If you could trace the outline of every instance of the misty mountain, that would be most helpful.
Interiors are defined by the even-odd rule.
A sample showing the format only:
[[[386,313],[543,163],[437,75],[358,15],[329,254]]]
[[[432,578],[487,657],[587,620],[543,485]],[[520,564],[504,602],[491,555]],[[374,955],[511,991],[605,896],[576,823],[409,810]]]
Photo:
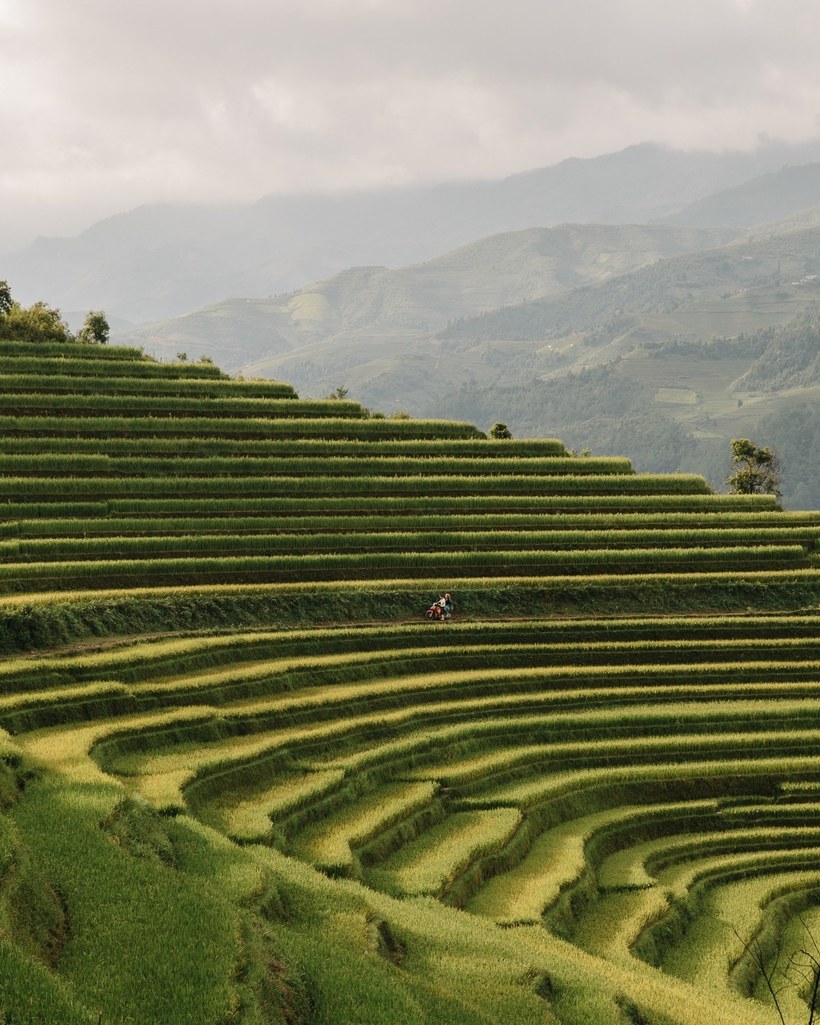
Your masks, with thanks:
[[[442,339],[478,342],[490,340],[542,341],[577,332],[621,332],[628,321],[635,327],[642,317],[652,320],[647,326],[648,336],[690,334],[700,337],[734,334],[732,327],[745,317],[752,329],[781,321],[780,307],[788,309],[791,316],[808,300],[816,300],[820,270],[820,225],[799,230],[738,240],[723,247],[664,260],[597,286],[583,286],[556,297],[531,301],[453,323],[439,335]]]
[[[345,351],[352,342],[381,338],[385,355],[402,340],[432,335],[445,328],[450,320],[535,298],[558,295],[583,283],[601,281],[670,256],[712,246],[726,240],[726,230],[681,229],[665,225],[643,226],[562,225],[556,228],[536,228],[489,237],[424,263],[397,270],[380,267],[355,267],[287,296],[272,300],[236,299],[214,304],[200,311],[126,332],[122,337],[157,354],[172,354],[181,349],[191,356],[208,355],[231,370],[254,362],[254,372],[263,369],[259,360],[292,352],[312,343],[327,343]]]
[[[0,276],[8,280],[16,297],[27,304],[45,296],[55,305],[72,310],[95,308],[132,322],[149,321],[190,311],[229,296],[270,297],[358,265],[400,266],[427,260],[474,240],[497,233],[564,223],[639,223],[668,216],[713,193],[788,164],[820,159],[820,141],[795,147],[771,144],[749,153],[706,153],[674,151],[649,143],[591,159],[571,159],[554,166],[494,181],[317,196],[268,196],[253,204],[213,208],[167,204],[150,205],[101,221],[73,239],[43,239],[0,260]]]
[[[806,165],[786,167],[713,194],[690,205],[665,220],[669,223],[693,227],[722,227],[749,228],[791,220],[820,205],[820,162]]]

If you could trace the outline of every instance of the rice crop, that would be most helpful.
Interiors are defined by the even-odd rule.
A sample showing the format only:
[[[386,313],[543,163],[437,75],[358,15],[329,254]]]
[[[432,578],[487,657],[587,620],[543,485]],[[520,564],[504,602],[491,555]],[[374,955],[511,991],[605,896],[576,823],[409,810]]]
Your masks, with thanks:
[[[689,513],[648,515],[633,514],[499,513],[474,514],[455,511],[444,519],[439,515],[396,514],[314,515],[294,511],[271,515],[263,508],[254,515],[252,502],[232,512],[230,501],[220,517],[218,504],[209,502],[210,516],[196,503],[190,503],[188,516],[166,515],[127,517],[109,514],[107,503],[87,503],[76,509],[71,504],[35,507],[38,517],[0,522],[0,537],[34,538],[38,537],[107,536],[111,537],[240,533],[244,535],[298,532],[302,536],[331,533],[341,534],[354,530],[366,533],[436,532],[439,536],[471,531],[475,537],[492,532],[543,532],[560,544],[588,533],[606,539],[658,540],[670,542],[699,536],[754,541],[791,537],[807,545],[815,543],[820,524],[814,514],[747,514],[753,521],[743,523],[743,514],[717,513],[702,515]],[[753,524],[756,529],[752,536],[746,528]]]
[[[599,562],[609,561],[609,553],[627,548],[653,551],[656,562],[675,561],[690,547],[701,555],[711,548],[733,549],[746,555],[757,548],[777,549],[778,544],[788,547],[787,557],[794,557],[800,543],[809,550],[820,535],[820,528],[759,528],[750,547],[740,548],[737,542],[750,540],[744,531],[564,531],[497,530],[484,532],[432,532],[347,530],[339,533],[290,533],[283,529],[275,533],[208,533],[203,530],[179,536],[147,535],[64,539],[56,538],[0,540],[0,559],[9,562],[93,558],[97,559],[177,556],[276,553],[307,555],[386,552],[475,552],[487,550],[500,553],[552,550],[558,560],[559,552],[575,558],[577,552],[597,552]]]
[[[628,472],[629,460],[572,460],[561,443],[547,439],[531,439],[511,440],[500,450],[496,441],[482,437],[443,437],[398,439],[387,436],[383,438],[320,438],[290,437],[276,438],[275,450],[271,450],[271,439],[252,437],[224,437],[205,432],[202,436],[186,438],[185,454],[189,457],[236,455],[291,457],[410,457],[421,460],[442,457],[479,459],[489,466],[501,459],[566,459],[564,466],[617,465]],[[59,453],[71,455],[94,453],[112,456],[179,455],[179,440],[167,432],[145,437],[114,436],[71,437],[10,434],[3,441],[3,454],[26,454]],[[422,426],[429,426],[429,422],[419,421]],[[452,428],[460,425],[446,424]]]
[[[461,872],[478,857],[502,846],[509,841],[521,822],[520,811],[512,808],[502,808],[492,811],[465,812],[452,815],[445,822],[426,831],[380,865],[378,869],[368,871],[368,880],[386,891],[406,895],[430,894],[442,896],[455,881]]]
[[[0,394],[7,396],[38,395],[73,396],[103,394],[107,396],[123,395],[134,396],[138,399],[143,396],[197,397],[213,399],[235,395],[247,398],[297,398],[291,385],[271,381],[238,381],[217,376],[201,378],[184,375],[171,377],[158,375],[133,377],[113,375],[61,375],[57,373],[4,373],[0,372]]]
[[[820,738],[818,513],[783,513],[774,495],[719,495],[696,474],[638,474],[622,456],[576,456],[554,439],[489,440],[474,425],[374,417],[356,402],[298,399],[287,384],[231,379],[210,365],[164,364],[110,346],[29,346],[0,342],[0,1017],[24,1025],[154,1021],[223,1025],[226,1021],[465,1025],[705,1025],[770,1022],[753,968],[725,939],[730,920],[744,937],[794,949],[794,921],[818,891]],[[427,623],[423,610],[446,589],[457,603],[449,623]]]
[[[135,457],[82,453],[69,456],[62,454],[44,454],[4,455],[3,466],[10,475],[33,474],[71,476],[137,475],[154,476],[164,473],[171,475],[186,473],[189,477],[204,474],[247,476],[258,474],[292,477],[337,473],[341,476],[373,475],[382,476],[421,476],[429,472],[437,476],[477,475],[487,463],[480,459],[439,456],[434,457],[388,456],[308,456],[259,458],[255,456],[198,458],[189,455],[152,457],[141,455]],[[491,465],[493,476],[551,475],[584,474],[594,476],[631,473],[630,461],[621,459],[575,460],[568,457],[530,457],[515,459],[494,459]]]
[[[99,588],[123,586],[125,582],[140,585],[170,577],[175,583],[224,582],[234,579],[263,581],[297,579],[312,581],[409,576],[429,567],[449,576],[496,574],[502,577],[517,569],[522,574],[538,573],[555,575],[609,571],[629,573],[639,566],[649,572],[742,569],[762,567],[781,568],[805,564],[805,551],[800,545],[763,546],[750,548],[732,547],[718,548],[610,550],[462,552],[458,551],[329,553],[325,554],[215,557],[207,554],[191,560],[177,557],[159,558],[150,554],[144,559],[35,562],[0,564],[0,590],[32,589],[44,583],[53,588],[74,588],[86,581]]]
[[[68,342],[52,343],[40,341],[35,343],[27,341],[23,342],[4,339],[0,341],[0,357],[18,357],[44,359],[54,358],[61,359],[71,359],[78,357],[81,361],[90,358],[96,360],[138,362],[154,363],[150,357],[146,357],[141,348],[124,346],[94,346],[93,348],[81,343]]]
[[[7,343],[0,343],[0,374],[6,375],[71,376],[82,378],[100,375],[108,378],[123,377],[138,379],[152,378],[217,379],[227,379],[227,375],[214,365],[206,364],[170,364],[135,358],[137,350],[126,350],[129,354],[124,358],[112,358],[110,354],[116,350],[110,348],[88,351],[88,355],[81,355],[75,347],[63,351],[58,355],[29,355],[25,348],[19,348],[11,354],[7,349]]]
[[[289,838],[289,850],[298,856],[327,870],[340,873],[353,871],[353,849],[362,845],[397,822],[428,806],[433,799],[437,788],[434,782],[425,781],[417,783],[392,783],[369,792],[360,802],[347,805]]]
[[[529,476],[511,475],[486,476],[454,475],[352,476],[304,476],[255,477],[251,476],[212,477],[204,481],[195,477],[178,477],[173,479],[173,492],[178,495],[193,495],[212,498],[217,494],[258,495],[320,494],[331,495],[350,494],[368,496],[373,493],[384,495],[407,493],[422,495],[488,493],[510,495],[532,488],[532,480]],[[146,476],[133,480],[125,477],[99,478],[73,477],[69,474],[42,479],[16,476],[0,477],[0,500],[14,496],[14,501],[31,500],[33,496],[82,495],[119,497],[130,492],[132,498],[167,493],[169,486],[167,478]],[[547,478],[540,486],[547,495],[578,494],[593,495],[615,492],[627,494],[654,493],[687,494],[705,491],[703,479],[684,475],[659,478],[649,475],[564,476],[556,474]]]
[[[255,415],[239,417],[219,417],[219,410],[212,410],[214,415],[197,414],[181,415],[179,410],[168,416],[162,415],[162,405],[155,414],[141,415],[129,409],[128,403],[119,403],[118,413],[70,416],[50,415],[49,404],[44,404],[44,412],[13,415],[0,413],[0,437],[53,437],[128,438],[160,436],[271,439],[341,439],[364,440],[434,438],[475,438],[484,436],[472,424],[437,420],[381,420],[346,416],[346,407],[336,414],[335,407],[325,416],[315,408],[312,416],[299,417],[298,422]]]
[[[353,402],[329,402],[283,398],[227,397],[219,398],[132,394],[111,395],[94,393],[80,394],[0,393],[0,416],[11,417],[64,414],[88,417],[126,415],[149,415],[154,418],[173,417],[185,412],[190,417],[226,416],[230,417],[293,418],[315,418],[328,413],[336,418],[360,418],[365,415],[361,406]]]

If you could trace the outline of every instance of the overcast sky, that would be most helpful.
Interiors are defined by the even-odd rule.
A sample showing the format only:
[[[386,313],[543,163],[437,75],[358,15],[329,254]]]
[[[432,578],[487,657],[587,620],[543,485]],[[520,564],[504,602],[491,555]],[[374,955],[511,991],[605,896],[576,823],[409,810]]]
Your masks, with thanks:
[[[752,148],[764,137],[800,141],[820,136],[820,2],[808,0],[138,0],[0,0],[0,252],[44,234],[75,233],[97,218],[154,200],[252,200],[266,193],[341,189],[503,175],[557,162],[569,156],[591,156],[650,139],[683,148]]]

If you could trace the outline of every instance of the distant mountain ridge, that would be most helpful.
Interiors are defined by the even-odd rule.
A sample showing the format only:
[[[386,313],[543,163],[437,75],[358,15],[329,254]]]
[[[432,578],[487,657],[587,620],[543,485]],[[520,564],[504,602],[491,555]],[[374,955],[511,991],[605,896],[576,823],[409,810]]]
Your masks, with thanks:
[[[803,165],[786,167],[713,194],[694,203],[665,219],[668,223],[692,227],[754,227],[791,220],[801,213],[820,208],[820,162]]]
[[[158,354],[184,350],[191,356],[207,354],[234,371],[261,358],[281,355],[313,343],[330,342],[340,334],[340,348],[354,335],[384,332],[386,350],[399,343],[398,339],[437,334],[454,318],[466,317],[536,298],[557,296],[578,285],[605,280],[664,258],[720,244],[734,233],[725,230],[683,229],[666,225],[562,225],[555,228],[535,228],[491,236],[430,261],[397,270],[380,267],[354,267],[296,292],[273,300],[248,299],[228,300],[194,313],[127,332],[121,336]]]
[[[734,241],[725,246],[664,260],[596,286],[587,285],[554,298],[548,297],[497,310],[451,325],[441,334],[441,338],[481,340],[543,340],[572,331],[587,331],[601,328],[614,317],[668,315],[704,300],[723,301],[746,294],[747,290],[765,286],[788,288],[803,285],[802,293],[813,292],[820,269],[820,226],[811,226],[800,230]]]
[[[820,140],[797,147],[773,144],[750,153],[686,153],[647,143],[592,159],[573,160],[501,180],[323,196],[266,197],[253,204],[212,208],[165,204],[142,207],[98,223],[72,239],[43,239],[0,260],[0,273],[23,303],[49,296],[50,301],[66,310],[104,308],[110,315],[133,322],[154,320],[187,312],[229,296],[269,297],[358,265],[402,266],[427,260],[482,237],[508,231],[567,223],[640,223],[669,216],[697,200],[787,164],[820,160]]]

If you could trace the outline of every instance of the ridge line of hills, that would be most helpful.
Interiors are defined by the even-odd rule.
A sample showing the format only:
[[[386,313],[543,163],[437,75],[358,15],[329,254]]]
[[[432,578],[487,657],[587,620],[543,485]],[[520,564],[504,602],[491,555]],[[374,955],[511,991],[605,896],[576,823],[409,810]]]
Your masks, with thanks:
[[[99,222],[73,239],[38,239],[31,247],[3,257],[3,274],[26,303],[47,294],[56,305],[68,311],[100,306],[118,320],[145,321],[189,311],[229,295],[266,296],[288,291],[353,265],[400,265],[421,261],[494,233],[567,222],[643,223],[681,212],[687,204],[789,164],[804,164],[820,159],[820,140],[796,146],[772,143],[753,151],[723,154],[674,151],[649,143],[590,159],[576,159],[493,182],[476,182],[333,196],[266,197],[246,206],[203,209],[170,204],[151,205]]]

